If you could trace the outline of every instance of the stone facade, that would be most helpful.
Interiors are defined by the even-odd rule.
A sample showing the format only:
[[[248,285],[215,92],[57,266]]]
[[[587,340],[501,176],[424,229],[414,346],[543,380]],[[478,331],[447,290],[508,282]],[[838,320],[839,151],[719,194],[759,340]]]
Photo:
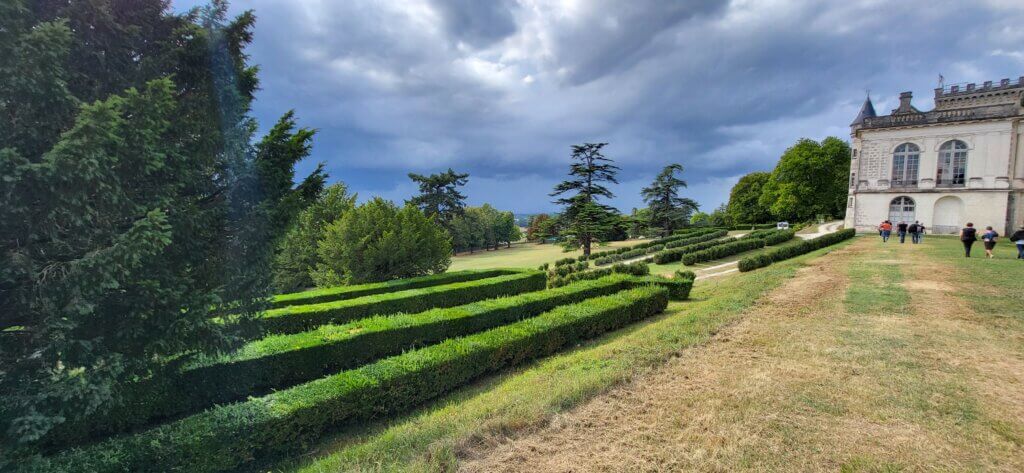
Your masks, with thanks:
[[[979,86],[972,84],[935,89],[935,109],[923,113],[912,106],[910,92],[901,93],[900,106],[888,115],[876,116],[869,98],[851,128],[852,153],[846,226],[861,231],[873,231],[882,220],[919,220],[928,227],[930,233],[954,233],[969,220],[981,228],[990,225],[1004,234],[1024,223],[1024,128],[1021,123],[1024,113],[1024,76],[1016,81],[1004,80]]]

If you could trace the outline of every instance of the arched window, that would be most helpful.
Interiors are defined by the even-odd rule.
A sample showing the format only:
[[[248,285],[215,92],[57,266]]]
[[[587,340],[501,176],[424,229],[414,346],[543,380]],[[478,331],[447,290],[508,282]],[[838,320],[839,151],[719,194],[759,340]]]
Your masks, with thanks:
[[[892,173],[891,186],[909,187],[916,186],[918,182],[918,175],[920,156],[920,151],[919,147],[911,143],[905,143],[898,146],[894,151],[892,163]]]
[[[889,221],[895,225],[901,222],[905,222],[909,223],[914,221],[915,213],[915,203],[910,197],[904,196],[894,198],[890,203],[889,214]]]
[[[936,183],[936,186],[949,187],[965,186],[965,179],[968,148],[965,142],[958,140],[953,140],[943,143],[939,149]]]

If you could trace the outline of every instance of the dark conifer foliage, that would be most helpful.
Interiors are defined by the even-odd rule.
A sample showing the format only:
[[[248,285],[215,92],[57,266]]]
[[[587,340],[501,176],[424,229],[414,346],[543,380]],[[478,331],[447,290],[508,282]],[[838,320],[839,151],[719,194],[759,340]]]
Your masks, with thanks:
[[[683,173],[683,166],[679,164],[672,164],[665,167],[656,177],[650,186],[642,189],[641,194],[649,209],[649,223],[651,227],[658,229],[663,237],[672,234],[674,230],[681,228],[689,222],[691,215],[698,210],[698,205],[694,200],[679,196],[679,190],[687,186],[686,181],[676,177],[676,173]]]
[[[124,380],[148,376],[174,355],[225,350],[238,340],[238,324],[215,323],[211,315],[228,305],[238,308],[237,321],[245,321],[263,306],[269,287],[269,263],[274,242],[287,223],[285,206],[300,206],[304,196],[317,195],[324,179],[320,171],[293,191],[293,164],[308,154],[311,130],[296,129],[290,112],[257,146],[252,143],[256,127],[248,111],[258,79],[244,52],[256,17],[248,12],[229,20],[223,0],[184,15],[172,14],[166,0],[6,1],[0,2],[0,376],[0,432],[5,446],[36,439],[59,423],[106,409]]]
[[[443,227],[450,232],[452,228],[452,222],[454,218],[463,214],[465,207],[465,196],[458,189],[468,183],[469,173],[456,173],[450,167],[446,172],[428,175],[423,175],[412,173],[408,174],[409,178],[418,184],[420,195],[414,197],[407,202],[418,207],[429,217],[433,217]]]
[[[604,183],[618,184],[615,176],[619,168],[613,164],[613,160],[605,157],[601,150],[609,143],[586,143],[579,145],[573,145],[571,158],[574,162],[570,166],[569,179],[557,185],[550,196],[563,196],[553,201],[566,207],[560,218],[567,224],[563,234],[567,248],[582,248],[585,255],[590,255],[593,242],[599,242],[602,236],[611,232],[618,212],[613,208],[597,200],[603,198],[613,198],[614,194]]]

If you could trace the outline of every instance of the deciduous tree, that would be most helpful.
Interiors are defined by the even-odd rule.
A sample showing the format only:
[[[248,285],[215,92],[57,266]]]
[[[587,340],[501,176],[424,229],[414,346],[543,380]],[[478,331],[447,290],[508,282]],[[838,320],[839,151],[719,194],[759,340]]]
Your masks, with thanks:
[[[820,143],[807,139],[802,139],[784,153],[764,187],[759,202],[763,206],[768,207],[776,218],[785,220],[810,221],[819,216],[839,217],[844,214],[847,192],[847,184],[850,162],[850,148],[846,142],[836,137],[828,137]]]
[[[731,190],[727,210],[733,221],[739,224],[769,223],[772,219],[770,207],[761,204],[760,199],[764,186],[772,176],[770,172],[752,172],[740,178]]]

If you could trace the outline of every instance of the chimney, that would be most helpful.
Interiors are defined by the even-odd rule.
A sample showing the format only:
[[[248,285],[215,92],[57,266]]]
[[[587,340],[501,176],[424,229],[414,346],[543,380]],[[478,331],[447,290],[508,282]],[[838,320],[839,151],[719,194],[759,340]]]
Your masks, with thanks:
[[[912,96],[912,92],[908,91],[901,93],[899,97],[900,99],[900,104],[897,110],[897,112],[907,113],[912,111],[913,109],[911,105]]]

